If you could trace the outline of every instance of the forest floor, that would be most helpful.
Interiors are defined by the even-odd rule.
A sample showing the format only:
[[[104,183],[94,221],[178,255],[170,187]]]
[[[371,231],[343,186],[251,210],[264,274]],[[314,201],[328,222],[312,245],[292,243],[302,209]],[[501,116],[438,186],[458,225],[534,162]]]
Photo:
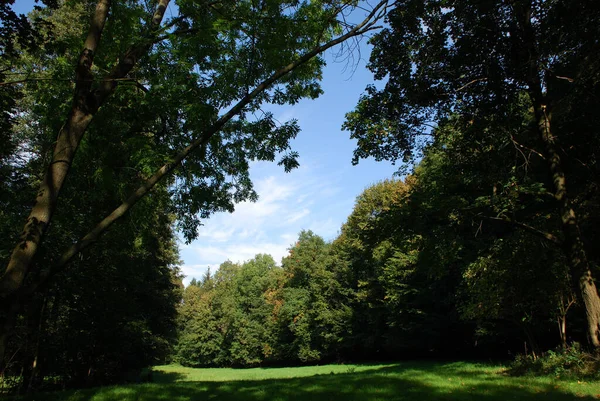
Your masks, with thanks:
[[[497,365],[462,362],[446,363],[422,361],[390,364],[356,365],[332,365],[286,368],[220,369],[193,369],[172,365],[153,367],[153,383],[135,384],[49,393],[42,393],[23,398],[23,400],[52,401],[191,401],[209,400],[240,401],[328,400],[355,401],[460,401],[595,400],[600,399],[600,381],[593,382],[561,379],[553,377],[512,377],[507,375],[504,368]]]

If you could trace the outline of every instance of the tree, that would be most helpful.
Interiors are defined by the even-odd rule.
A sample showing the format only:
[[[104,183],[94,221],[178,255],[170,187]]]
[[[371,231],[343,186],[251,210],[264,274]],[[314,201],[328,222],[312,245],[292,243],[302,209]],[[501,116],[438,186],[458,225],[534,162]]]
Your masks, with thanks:
[[[5,179],[5,158],[13,153],[14,140],[10,135],[11,127],[14,122],[14,114],[17,100],[21,95],[18,88],[6,85],[7,74],[12,77],[10,73],[13,63],[18,57],[18,49],[32,49],[39,45],[42,40],[40,31],[49,31],[49,27],[40,19],[29,20],[25,15],[15,13],[12,8],[13,1],[5,1],[0,4],[0,53],[3,57],[0,66],[0,178]],[[55,9],[58,5],[56,0],[42,0],[43,5]]]
[[[115,382],[146,366],[168,361],[175,332],[175,308],[180,298],[177,273],[178,257],[171,216],[163,214],[164,204],[168,202],[168,195],[164,188],[143,201],[137,210],[125,219],[126,224],[118,226],[102,239],[103,246],[92,249],[85,256],[74,261],[72,267],[78,274],[70,275],[63,272],[41,292],[27,300],[17,317],[15,330],[6,348],[11,361],[4,374],[21,376],[24,380],[22,390],[36,390],[49,383],[44,378],[53,377],[53,382],[67,387]],[[73,236],[73,227],[82,221],[77,209],[83,205],[87,210],[102,212],[105,205],[101,198],[88,197],[85,201],[73,202],[72,189],[78,192],[84,183],[79,182],[63,194],[64,206],[68,204],[72,213],[56,215],[53,231],[67,237]],[[41,261],[51,260],[57,251],[53,251],[54,238],[49,238],[48,248],[40,257]],[[85,173],[77,178],[91,178]]]
[[[290,248],[289,255],[282,259],[282,267],[287,279],[279,293],[280,307],[277,313],[279,328],[279,341],[284,349],[283,354],[285,359],[298,360],[304,363],[328,360],[339,357],[343,352],[349,336],[351,312],[347,295],[340,280],[341,267],[339,258],[332,251],[331,245],[327,243],[319,236],[310,231],[301,231],[295,245]]]
[[[270,289],[275,287],[280,268],[275,263],[271,255],[259,254],[252,259],[243,263],[234,278],[230,293],[223,295],[231,297],[231,303],[226,305],[227,309],[222,310],[223,316],[228,327],[225,342],[228,352],[229,363],[234,366],[252,366],[257,365],[270,358],[274,347],[272,335],[268,322],[272,309],[265,296]]]
[[[423,194],[420,180],[421,170],[417,170],[417,176],[409,176],[404,180],[386,180],[369,187],[358,196],[353,210],[334,243],[349,266],[344,281],[353,291],[352,344],[354,352],[365,358],[389,358],[422,355],[434,351],[440,353],[451,353],[447,344],[452,344],[452,349],[462,349],[467,336],[458,322],[455,298],[460,275],[453,259],[457,234],[452,223],[444,219],[445,206],[443,202],[435,204],[436,210],[435,214],[420,200],[437,198],[438,194],[434,191]],[[455,207],[459,196],[451,197],[447,192],[439,197]]]
[[[353,6],[351,2],[233,2],[179,2],[180,15],[162,24],[169,0],[160,0],[157,6],[149,9],[144,3],[111,4],[110,0],[100,0],[94,9],[82,50],[76,57],[72,46],[79,41],[72,36],[54,49],[54,55],[28,67],[32,73],[50,75],[35,77],[30,84],[50,77],[63,93],[72,92],[72,103],[60,97],[58,108],[69,115],[63,124],[51,117],[48,129],[58,132],[51,159],[41,181],[27,223],[0,279],[0,296],[3,300],[0,339],[6,338],[22,299],[26,298],[50,277],[60,272],[73,257],[98,240],[103,233],[160,182],[177,170],[179,174],[168,183],[174,190],[175,208],[187,239],[193,238],[200,219],[217,210],[232,210],[235,202],[256,198],[248,174],[248,160],[274,160],[277,155],[283,153],[280,163],[287,170],[295,167],[297,154],[289,149],[289,141],[299,131],[295,122],[277,126],[269,113],[254,117],[263,102],[284,104],[319,95],[318,80],[323,63],[318,55],[329,48],[375,28],[374,24],[384,13],[387,2],[380,2],[360,23],[350,26],[340,24],[336,18]],[[125,142],[137,151],[152,150],[140,169],[130,194],[121,196],[120,205],[44,270],[34,260],[58,206],[58,199],[85,133],[97,125],[98,134],[117,143]],[[65,63],[75,67],[75,80],[68,75]],[[4,358],[4,348],[0,343],[0,359]],[[59,82],[75,83],[60,88]],[[174,83],[166,90],[164,81]],[[87,16],[83,6],[80,18]]]
[[[203,280],[200,285],[189,286],[184,293],[183,303],[180,307],[179,336],[177,347],[177,360],[187,366],[255,366],[274,359],[273,351],[276,347],[271,323],[272,307],[268,295],[276,287],[281,275],[281,268],[277,267],[271,256],[260,254],[240,265],[228,261],[223,263],[217,271],[213,280]]]
[[[376,354],[389,344],[384,339],[389,332],[390,315],[386,298],[386,283],[382,282],[383,271],[388,257],[399,249],[390,244],[390,235],[397,227],[391,222],[389,213],[392,208],[399,205],[407,195],[407,188],[402,181],[387,180],[370,186],[357,197],[354,208],[341,230],[340,236],[335,240],[333,246],[338,249],[341,256],[349,265],[343,280],[353,292],[352,303],[352,347],[356,352],[365,356]],[[393,297],[401,297],[400,293],[395,293]]]
[[[174,335],[175,306],[179,298],[177,270],[178,256],[173,228],[174,214],[165,212],[172,209],[172,201],[166,186],[158,185],[152,194],[140,202],[135,210],[124,218],[124,224],[116,227],[102,239],[102,245],[74,260],[72,266],[75,275],[59,272],[56,280],[46,282],[43,290],[23,301],[22,308],[15,318],[16,327],[7,345],[9,363],[5,374],[17,374],[25,379],[23,390],[33,390],[44,384],[44,377],[53,377],[63,385],[86,385],[110,382],[124,378],[127,373],[158,362],[165,362],[170,354],[171,341]],[[49,237],[38,255],[38,265],[45,266],[58,256],[64,240],[79,238],[83,226],[92,224],[97,216],[110,212],[111,205],[135,178],[135,167],[140,161],[139,156],[115,153],[115,145],[101,137],[93,135],[80,146],[81,158],[73,163],[79,174],[73,177],[62,195],[62,202],[53,221],[53,236]],[[30,157],[21,159],[18,164],[13,164],[15,180],[7,183],[13,195],[3,199],[3,210],[9,218],[0,221],[0,230],[7,234],[4,241],[15,235],[14,221],[26,216],[26,199],[31,197],[39,180],[44,148],[53,142],[43,127],[45,120],[41,119],[39,124],[25,124],[19,135],[30,151]],[[35,102],[41,100],[24,89],[22,102]],[[11,248],[4,242],[1,249],[6,252]]]
[[[183,300],[178,311],[178,339],[176,347],[176,361],[185,366],[209,366],[217,364],[222,353],[223,336],[219,329],[219,322],[214,312],[215,292],[204,287],[190,284],[184,291]]]
[[[491,114],[501,118],[510,118],[511,107],[525,94],[532,124],[527,129],[527,142],[534,144],[535,153],[545,159],[546,189],[554,195],[556,211],[564,240],[563,246],[577,290],[586,312],[589,337],[594,348],[600,347],[600,301],[581,235],[576,210],[571,199],[577,199],[577,189],[567,187],[567,175],[573,164],[563,162],[582,150],[579,142],[596,123],[594,117],[571,106],[575,93],[596,92],[598,64],[590,59],[598,45],[588,39],[589,32],[597,30],[598,5],[591,1],[582,3],[575,11],[567,2],[491,1],[474,2],[458,0],[454,1],[401,2],[389,15],[390,27],[377,34],[373,40],[375,46],[370,66],[378,79],[389,77],[384,90],[369,87],[354,112],[348,114],[345,126],[358,141],[354,162],[371,155],[378,160],[409,160],[430,130],[430,126],[457,114],[477,125]],[[585,122],[576,127],[582,137],[578,138],[568,122],[585,116]],[[587,151],[587,157],[593,157],[593,151]]]
[[[453,286],[453,303],[463,323],[475,325],[468,339],[479,344],[480,352],[498,347],[516,349],[518,336],[536,353],[557,343],[559,338],[548,334],[558,317],[562,299],[570,298],[566,261],[556,241],[560,243],[555,222],[548,220],[555,207],[553,196],[544,190],[545,174],[536,167],[544,162],[540,159],[529,160],[519,145],[527,147],[526,136],[529,117],[526,109],[517,104],[510,118],[495,122],[496,116],[489,116],[481,127],[457,117],[441,124],[435,132],[435,141],[427,147],[424,158],[416,170],[416,185],[411,195],[412,211],[422,237],[421,263],[433,273],[434,280],[440,280]]]
[[[325,361],[343,356],[347,349],[351,312],[346,292],[342,285],[340,259],[331,252],[331,246],[320,237],[309,231],[302,231],[297,242],[290,250],[290,255],[283,259],[282,267],[278,267],[269,255],[260,254],[240,265],[227,261],[222,264],[212,279],[187,288],[184,295],[184,301],[180,308],[179,335],[177,350],[177,360],[188,366],[252,366],[277,363],[301,363]]]
[[[345,283],[353,292],[353,336],[355,353],[362,352],[367,358],[378,354],[404,356],[411,352],[417,355],[430,354],[493,355],[521,349],[524,341],[536,352],[559,342],[559,336],[552,335],[557,319],[564,321],[566,313],[560,309],[571,296],[564,256],[556,246],[560,241],[556,225],[547,218],[555,207],[554,198],[544,188],[543,160],[528,157],[527,128],[531,120],[529,112],[517,101],[508,116],[490,115],[474,124],[471,119],[456,115],[440,123],[432,133],[433,140],[424,150],[424,157],[405,182],[392,180],[381,182],[365,190],[357,199],[355,207],[334,243],[348,265]],[[582,331],[574,329],[570,338],[577,339]]]

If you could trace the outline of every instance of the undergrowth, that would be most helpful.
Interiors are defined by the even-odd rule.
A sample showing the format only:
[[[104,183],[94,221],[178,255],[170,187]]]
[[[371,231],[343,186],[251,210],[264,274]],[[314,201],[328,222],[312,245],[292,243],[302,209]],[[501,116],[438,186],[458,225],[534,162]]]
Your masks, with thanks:
[[[600,379],[600,355],[587,352],[577,343],[574,343],[570,346],[548,351],[541,356],[536,358],[531,355],[519,355],[511,365],[508,372],[512,375],[519,376],[525,375],[542,376],[551,375],[559,378],[584,379]]]

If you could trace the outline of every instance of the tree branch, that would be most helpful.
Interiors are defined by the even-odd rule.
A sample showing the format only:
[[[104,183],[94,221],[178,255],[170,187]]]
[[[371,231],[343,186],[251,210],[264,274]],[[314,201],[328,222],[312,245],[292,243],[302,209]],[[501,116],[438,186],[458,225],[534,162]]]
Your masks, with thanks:
[[[521,144],[515,140],[513,135],[511,133],[510,136],[512,142],[515,147],[519,147],[524,149],[539,156],[541,159],[546,160],[545,156],[539,152],[531,148],[525,146]],[[519,150],[523,155],[527,162],[528,164],[528,158],[526,158],[524,154]]]
[[[52,161],[47,168],[38,189],[36,198],[18,242],[12,253],[5,271],[0,278],[0,297],[6,298],[21,289],[31,268],[33,260],[46,233],[55,211],[59,195],[82,137],[93,116],[94,107],[89,104],[88,100],[91,89],[91,82],[93,78],[92,67],[95,55],[111,6],[111,0],[99,0],[92,16],[87,36],[75,70],[76,84],[70,112],[63,127],[59,132],[52,156]]]
[[[140,57],[148,53],[154,42],[153,38],[159,28],[170,0],[159,0],[159,3],[152,17],[148,33],[144,36],[147,36],[140,42],[131,46],[120,59],[118,63],[113,68],[107,77],[103,79],[102,83],[95,93],[96,100],[98,105],[102,105],[107,98],[113,93],[117,86],[119,80],[125,78],[129,72],[133,69]]]
[[[483,218],[489,220],[502,222],[522,229],[529,232],[534,234],[551,242],[562,247],[563,241],[554,235],[550,233],[539,230],[531,226],[508,218],[502,217],[480,216]]]
[[[16,81],[0,82],[0,87],[3,86],[13,85],[30,82],[43,81],[69,82],[76,83],[82,83],[103,82],[107,81],[122,82],[134,82],[140,85],[143,85],[138,82],[133,78],[118,78],[97,80],[93,79],[83,79],[79,80],[75,78],[71,79],[67,78],[40,77],[38,78],[28,78]]]
[[[374,18],[381,18],[382,14],[376,15],[378,11],[385,7],[388,1],[384,0],[379,3],[368,15],[363,21],[344,34],[324,44],[317,46],[295,61],[275,72],[261,83],[251,92],[246,95],[236,104],[217,120],[214,124],[210,126],[196,139],[174,156],[172,160],[161,167],[137,189],[119,206],[99,223],[91,231],[65,251],[57,262],[49,269],[45,271],[27,288],[26,292],[33,292],[50,277],[65,267],[73,257],[96,242],[105,231],[118,220],[142,198],[160,181],[180,166],[181,162],[195,150],[208,142],[212,136],[216,133],[245,107],[259,95],[269,88],[275,82],[328,49],[337,45],[354,36],[360,35],[364,27],[372,25]]]

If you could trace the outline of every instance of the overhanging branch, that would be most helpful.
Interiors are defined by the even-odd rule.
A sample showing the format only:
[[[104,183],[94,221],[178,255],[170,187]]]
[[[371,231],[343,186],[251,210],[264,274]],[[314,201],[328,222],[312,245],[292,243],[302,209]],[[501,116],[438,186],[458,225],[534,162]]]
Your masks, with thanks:
[[[91,231],[65,251],[57,262],[49,269],[43,272],[25,291],[29,293],[34,291],[50,277],[65,267],[72,259],[76,255],[97,241],[104,232],[119,219],[153,188],[160,181],[180,166],[181,162],[195,150],[208,142],[213,135],[219,131],[246,106],[278,80],[325,51],[345,41],[350,38],[361,34],[372,27],[377,20],[383,17],[388,1],[384,0],[377,4],[364,20],[342,35],[324,44],[317,46],[295,61],[275,72],[256,87],[223,115],[212,125],[207,128],[202,134],[174,156],[172,160],[161,167],[137,189],[131,193],[129,197],[91,230]]]
[[[508,218],[502,217],[480,216],[486,220],[497,221],[502,222],[522,229],[551,242],[557,245],[562,246],[564,242],[556,236],[550,233],[542,231],[532,226],[513,220]]]

